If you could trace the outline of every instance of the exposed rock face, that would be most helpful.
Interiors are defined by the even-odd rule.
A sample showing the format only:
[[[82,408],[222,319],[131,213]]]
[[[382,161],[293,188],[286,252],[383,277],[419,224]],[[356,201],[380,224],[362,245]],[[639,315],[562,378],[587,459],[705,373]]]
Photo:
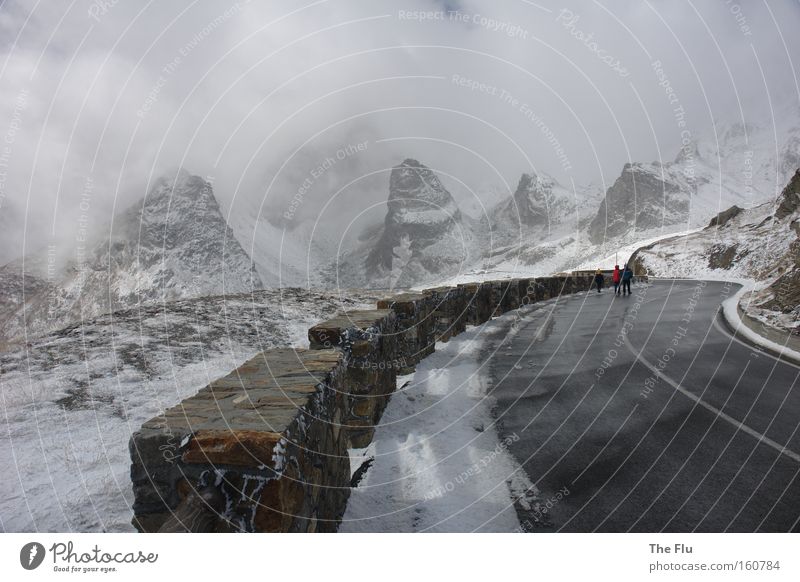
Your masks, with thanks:
[[[627,163],[624,167],[621,175],[608,190],[597,214],[589,226],[589,233],[591,241],[596,244],[606,239],[619,237],[634,231],[640,231],[659,228],[665,225],[675,225],[687,221],[690,205],[691,191],[685,180],[667,166],[656,163]]]
[[[539,177],[534,174],[523,174],[513,196],[513,208],[511,202],[503,209],[510,214],[518,213],[519,221],[528,226],[543,226],[547,224],[550,218],[550,208],[553,202],[553,182]]]
[[[781,219],[788,217],[800,208],[800,170],[797,170],[783,191],[775,214],[776,218]]]
[[[788,184],[782,192],[775,215],[778,220],[788,222],[790,227],[789,232],[795,233],[795,238],[790,245],[788,252],[780,261],[785,271],[764,291],[763,295],[769,298],[759,307],[793,315],[794,322],[800,319],[800,232],[798,232],[798,214],[800,210],[800,170],[797,170]],[[795,328],[795,333],[799,332],[800,328]]]
[[[21,259],[4,267],[0,272],[3,282],[12,289],[26,287],[25,306],[20,293],[7,300],[19,308],[2,323],[2,336],[17,337],[25,328],[30,333],[37,333],[102,313],[151,301],[245,292],[263,287],[248,256],[236,240],[221,213],[209,182],[181,170],[176,175],[158,180],[145,199],[117,216],[111,226],[111,236],[94,244],[56,273],[49,272],[45,283],[43,274],[30,271],[29,265],[47,263],[39,256],[25,260],[25,277]]]
[[[709,268],[714,269],[719,269],[730,270],[741,258],[747,254],[747,251],[743,251],[744,254],[740,254],[739,244],[728,245],[721,244],[711,247],[708,262]]]
[[[800,167],[800,128],[794,128],[794,132],[786,141],[780,155],[779,168],[781,175],[790,176]]]
[[[770,298],[760,305],[760,307],[784,313],[793,313],[795,322],[800,318],[800,240],[794,240],[786,256],[787,268],[784,274],[777,278],[767,289]]]
[[[524,173],[521,177],[515,192],[506,202],[500,203],[493,213],[493,227],[495,232],[522,227],[528,227],[539,228],[546,232],[561,222],[565,216],[574,210],[574,205],[570,203],[565,190],[553,179],[544,175],[538,175],[534,173]]]
[[[0,322],[4,323],[15,316],[22,307],[25,300],[29,300],[45,295],[48,288],[47,279],[31,272],[29,266],[23,274],[20,264],[15,262],[0,267]],[[0,332],[0,340],[3,340],[4,333]]]
[[[468,229],[464,228],[463,217],[451,195],[442,184],[434,172],[416,160],[406,159],[403,163],[393,169],[391,174],[388,208],[383,230],[377,241],[369,251],[365,261],[366,282],[370,285],[381,287],[407,287],[437,276],[445,276],[455,273],[465,260],[472,240]]]
[[[733,218],[737,216],[742,212],[742,208],[735,205],[728,209],[719,213],[718,215],[711,219],[708,226],[711,227],[717,226],[720,227],[724,226],[730,222]]]

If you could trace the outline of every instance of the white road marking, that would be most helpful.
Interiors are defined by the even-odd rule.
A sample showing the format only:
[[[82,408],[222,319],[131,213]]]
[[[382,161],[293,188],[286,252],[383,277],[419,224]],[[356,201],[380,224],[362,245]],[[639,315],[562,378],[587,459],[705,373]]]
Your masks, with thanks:
[[[637,359],[657,376],[685,396],[735,427],[798,463],[800,463],[800,455],[753,429],[740,421],[737,420],[692,393],[664,374],[642,356],[641,352],[637,352],[631,344],[626,334],[624,338],[625,345]]]
[[[734,335],[718,322],[718,316],[715,316],[713,320],[714,327],[722,334],[753,352],[757,353],[759,355],[763,355],[785,365],[791,366],[799,370],[800,370],[800,366],[799,366],[787,356],[777,357],[765,349],[743,341]],[[729,326],[732,323],[727,322]]]

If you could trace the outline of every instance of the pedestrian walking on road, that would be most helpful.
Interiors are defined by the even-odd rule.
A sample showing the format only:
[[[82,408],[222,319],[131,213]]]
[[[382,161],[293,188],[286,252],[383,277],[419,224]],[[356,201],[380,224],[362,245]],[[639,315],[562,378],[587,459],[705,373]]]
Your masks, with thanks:
[[[631,283],[633,276],[632,270],[625,263],[623,270],[621,278],[622,282],[622,294],[625,295],[626,291],[629,296],[631,293]]]
[[[604,282],[604,277],[601,271],[602,270],[598,268],[595,274],[594,278],[596,286],[598,293],[600,293],[602,289]]]
[[[621,272],[619,266],[620,265],[615,265],[612,277],[614,287],[614,291],[615,295],[620,293]]]

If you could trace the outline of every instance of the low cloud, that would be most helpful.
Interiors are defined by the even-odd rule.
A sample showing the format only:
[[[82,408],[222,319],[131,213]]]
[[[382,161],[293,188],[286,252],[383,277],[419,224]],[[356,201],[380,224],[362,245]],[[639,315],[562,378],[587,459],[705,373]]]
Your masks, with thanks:
[[[627,160],[673,159],[683,140],[675,111],[680,106],[692,135],[713,132],[715,122],[749,120],[770,123],[771,113],[799,105],[795,58],[800,52],[796,35],[800,12],[794,1],[762,3],[570,2],[555,6],[527,2],[449,1],[395,1],[237,2],[134,3],[86,0],[69,5],[5,2],[0,10],[1,131],[5,147],[0,212],[18,211],[15,240],[29,252],[51,240],[73,242],[84,220],[97,235],[110,228],[111,216],[145,194],[154,177],[178,165],[213,179],[216,194],[230,214],[259,215],[285,227],[320,218],[333,229],[381,220],[391,166],[411,156],[438,170],[460,203],[476,212],[515,186],[520,173],[532,167],[551,174],[566,184],[594,182],[607,188]],[[326,167],[298,197],[298,191],[316,168]],[[337,151],[357,148],[338,160]]]

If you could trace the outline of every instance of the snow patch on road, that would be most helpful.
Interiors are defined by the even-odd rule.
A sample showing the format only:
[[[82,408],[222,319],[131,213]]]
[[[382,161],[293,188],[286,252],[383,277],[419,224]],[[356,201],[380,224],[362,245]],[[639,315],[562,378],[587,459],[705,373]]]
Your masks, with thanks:
[[[353,489],[340,530],[346,532],[407,532],[414,531],[465,532],[478,531],[513,532],[520,528],[513,502],[526,504],[536,489],[507,449],[519,437],[514,434],[500,441],[493,425],[492,407],[495,401],[488,394],[480,362],[484,334],[490,332],[495,323],[488,322],[436,347],[437,351],[419,364],[414,374],[399,379],[397,392],[393,395],[368,449],[351,452],[354,471],[371,456],[376,460],[357,488]]]

